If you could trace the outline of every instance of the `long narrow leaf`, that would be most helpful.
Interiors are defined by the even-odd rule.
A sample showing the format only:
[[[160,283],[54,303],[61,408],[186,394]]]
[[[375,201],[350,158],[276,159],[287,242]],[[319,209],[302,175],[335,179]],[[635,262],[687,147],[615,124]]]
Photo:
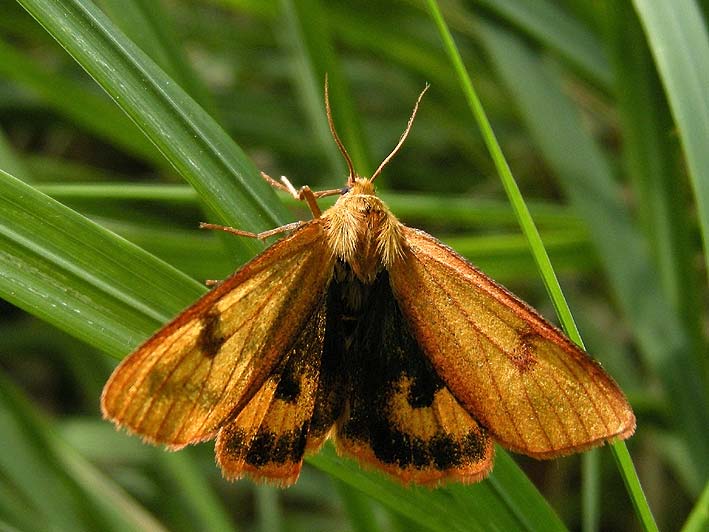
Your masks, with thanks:
[[[250,230],[261,230],[277,226],[285,220],[285,214],[267,184],[257,176],[257,170],[245,154],[205,112],[112,24],[109,19],[88,0],[18,0],[104,89],[157,147],[182,176],[192,184],[208,207],[223,221],[231,225]],[[251,239],[235,240],[241,249],[240,257],[244,258],[262,247]]]
[[[115,355],[123,355],[169,318],[204,291],[199,284],[173,268],[0,170],[0,296],[89,343]]]
[[[709,85],[709,37],[700,6],[693,0],[676,0],[670,3],[659,0],[633,0],[636,10],[642,22],[664,86],[678,128],[677,132],[683,144],[690,178],[693,185],[704,246],[705,262],[709,264],[709,149],[709,101],[706,96]],[[709,468],[703,468],[704,478],[709,477]]]

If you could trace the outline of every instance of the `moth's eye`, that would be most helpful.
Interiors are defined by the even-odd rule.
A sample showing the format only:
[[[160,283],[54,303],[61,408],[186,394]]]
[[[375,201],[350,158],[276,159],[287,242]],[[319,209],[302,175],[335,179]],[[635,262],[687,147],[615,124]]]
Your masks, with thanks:
[[[345,195],[346,194],[350,191],[350,187],[343,187],[340,192],[341,195]]]

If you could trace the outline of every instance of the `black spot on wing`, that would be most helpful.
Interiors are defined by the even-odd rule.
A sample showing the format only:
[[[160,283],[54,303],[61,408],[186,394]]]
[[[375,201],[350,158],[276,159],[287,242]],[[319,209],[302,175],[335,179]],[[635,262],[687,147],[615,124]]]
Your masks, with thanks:
[[[296,341],[280,365],[274,372],[271,378],[278,381],[275,393],[275,399],[294,405],[300,403],[306,408],[314,402],[314,396],[305,397],[303,393],[306,383],[318,379],[323,351],[323,345],[325,333],[326,316],[325,299],[313,313],[309,320],[305,324]]]
[[[209,358],[213,358],[219,351],[224,343],[225,339],[220,330],[221,318],[219,313],[214,309],[210,309],[201,319],[202,327],[197,340],[197,346],[204,355]]]
[[[280,377],[275,393],[275,398],[282,401],[293,404],[297,402],[301,391],[300,379],[303,375],[296,375],[292,366],[293,365],[288,365]]]
[[[240,426],[238,416],[235,423],[222,427],[223,452],[234,460],[242,459],[248,464],[255,467],[277,464],[298,463],[303,459],[315,398],[315,388],[322,356],[325,327],[325,303],[324,298],[306,322],[292,345],[263,385],[275,386],[273,397],[259,426]]]
[[[234,459],[243,456],[248,446],[246,431],[241,428],[226,427],[222,428],[224,441],[224,452]]]
[[[299,463],[303,458],[305,447],[308,428],[307,422],[295,429],[281,433],[276,433],[260,429],[252,440],[246,453],[245,460],[247,463],[256,467],[271,463],[280,464],[290,462]]]
[[[271,464],[282,464],[290,462],[297,463],[301,461],[303,457],[307,433],[307,424],[304,423],[298,428],[280,433],[276,433],[267,429],[260,429],[248,442],[246,432],[242,429],[231,430],[225,443],[224,450],[233,460],[243,458],[245,462],[255,467]]]

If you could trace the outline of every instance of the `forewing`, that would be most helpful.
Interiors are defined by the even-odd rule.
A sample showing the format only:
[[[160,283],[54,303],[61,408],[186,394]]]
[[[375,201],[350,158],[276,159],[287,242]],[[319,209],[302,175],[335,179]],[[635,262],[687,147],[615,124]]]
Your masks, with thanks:
[[[493,445],[488,433],[455,399],[413,338],[392,294],[386,272],[382,272],[371,292],[368,305],[354,333],[351,346],[341,364],[348,381],[344,412],[337,424],[336,442],[338,450],[351,455],[360,461],[386,471],[404,483],[435,484],[447,480],[474,482],[484,477],[492,467]]]
[[[248,474],[255,480],[265,480],[284,486],[293,484],[300,473],[316,397],[319,371],[322,357],[326,309],[323,301],[304,325],[295,343],[239,415],[220,429],[215,449],[216,457],[226,479],[236,479]]]
[[[582,450],[613,438],[626,438],[634,432],[635,420],[633,412],[619,388],[597,363],[536,312],[431,236],[415,229],[405,228],[403,233],[408,245],[403,259],[395,263],[390,271],[393,292],[416,338],[443,380],[463,406],[487,428],[504,447],[538,458],[552,457]]]
[[[291,346],[322,298],[332,273],[332,260],[319,220],[314,220],[273,245],[186,310],[152,337],[117,367],[104,388],[101,405],[104,417],[154,443],[162,443],[172,448],[212,438],[223,423],[248,402]]]

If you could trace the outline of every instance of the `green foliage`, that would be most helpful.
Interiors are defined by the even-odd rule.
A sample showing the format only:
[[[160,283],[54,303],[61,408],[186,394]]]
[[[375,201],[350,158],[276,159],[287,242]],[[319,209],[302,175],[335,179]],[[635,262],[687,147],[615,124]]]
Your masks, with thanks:
[[[520,0],[351,2],[221,0],[0,0],[0,296],[0,435],[0,525],[21,530],[232,530],[450,530],[653,529],[706,529],[709,469],[709,367],[706,356],[706,265],[709,122],[706,97],[709,51],[705,16],[696,0],[682,0],[674,10],[650,0],[531,2]],[[249,230],[265,230],[305,214],[299,205],[278,196],[257,176],[260,169],[318,189],[342,185],[344,168],[329,136],[322,103],[322,83],[328,73],[335,121],[361,173],[370,172],[397,141],[419,90],[432,82],[407,143],[379,181],[383,197],[406,223],[424,228],[447,242],[548,315],[556,309],[572,335],[576,319],[586,345],[626,390],[639,418],[637,434],[612,454],[603,448],[582,461],[577,457],[541,463],[499,452],[494,472],[484,483],[433,490],[403,487],[338,456],[330,446],[309,460],[297,485],[287,491],[220,479],[209,443],[173,454],[145,446],[98,419],[98,394],[112,365],[202,292],[201,280],[223,277],[262,248],[257,242],[197,232],[196,223],[203,218]],[[468,106],[475,90],[492,129],[481,132]],[[555,280],[559,274],[568,307]]]

